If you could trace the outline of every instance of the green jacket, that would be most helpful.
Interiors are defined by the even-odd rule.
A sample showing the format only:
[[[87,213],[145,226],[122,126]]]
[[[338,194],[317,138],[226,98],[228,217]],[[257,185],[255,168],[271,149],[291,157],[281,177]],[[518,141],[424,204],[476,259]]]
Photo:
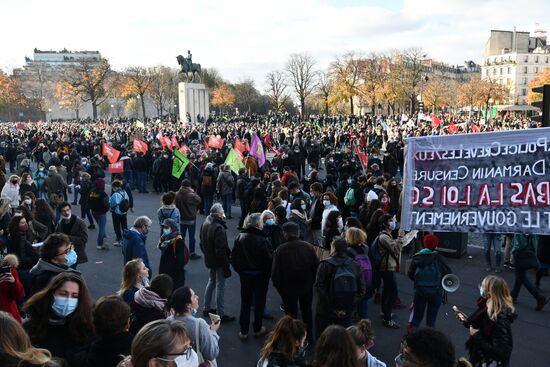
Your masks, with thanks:
[[[523,251],[527,251],[535,253],[537,248],[538,242],[538,236],[534,235],[514,234],[512,241],[512,253],[520,252]]]

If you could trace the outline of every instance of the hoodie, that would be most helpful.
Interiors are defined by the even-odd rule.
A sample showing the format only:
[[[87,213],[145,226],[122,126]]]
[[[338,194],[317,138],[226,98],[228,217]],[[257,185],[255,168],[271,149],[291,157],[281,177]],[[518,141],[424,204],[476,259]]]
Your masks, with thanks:
[[[47,261],[41,258],[34,267],[30,271],[31,277],[31,294],[34,294],[43,289],[49,284],[50,280],[59,274],[65,272],[72,272],[76,274],[80,274],[80,272],[76,270],[70,268],[64,265],[55,264]]]
[[[424,267],[430,264],[435,261],[439,262],[438,263],[439,271],[441,279],[446,275],[451,273],[451,269],[446,265],[441,256],[437,251],[433,251],[425,247],[413,256],[411,264],[409,267],[407,274],[410,279],[414,281],[415,279],[415,272],[418,267]],[[415,288],[416,290],[416,283]]]

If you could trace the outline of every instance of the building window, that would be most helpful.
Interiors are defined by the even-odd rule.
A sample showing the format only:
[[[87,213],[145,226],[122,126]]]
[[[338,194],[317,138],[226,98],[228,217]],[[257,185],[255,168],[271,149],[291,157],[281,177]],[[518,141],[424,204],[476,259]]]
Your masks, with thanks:
[[[506,80],[506,85],[510,85],[511,84],[511,80],[512,79],[508,78]]]
[[[535,63],[538,63],[539,61],[539,56],[535,56]]]
[[[507,67],[507,74],[510,74],[511,72],[511,67]]]
[[[522,96],[526,96],[527,94],[527,89],[526,88],[522,88]]]
[[[486,69],[486,76],[489,76],[489,69]]]
[[[522,83],[523,85],[527,85],[527,78],[523,78]]]
[[[503,75],[503,69],[501,66],[500,71],[500,75]]]
[[[545,62],[548,63],[549,63],[549,57],[546,57]]]
[[[528,72],[528,68],[526,65],[524,68],[524,74],[527,74]]]
[[[527,54],[524,58],[524,60],[527,64],[528,60],[528,58]]]
[[[534,71],[535,74],[538,73],[538,67],[536,67],[535,66]]]
[[[495,67],[493,70],[493,75],[496,75],[497,74],[497,70]]]

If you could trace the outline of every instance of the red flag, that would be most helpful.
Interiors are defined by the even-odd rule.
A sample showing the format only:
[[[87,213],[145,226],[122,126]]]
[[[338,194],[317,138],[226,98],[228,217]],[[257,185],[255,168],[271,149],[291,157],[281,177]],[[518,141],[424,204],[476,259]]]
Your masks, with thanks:
[[[245,141],[245,151],[249,151],[248,152],[250,151],[250,146],[248,141]]]
[[[173,151],[172,142],[170,138],[166,136],[162,138],[164,142],[163,147],[167,147],[171,150],[169,151]]]
[[[160,142],[163,148],[165,147],[165,143],[164,138],[161,132],[159,131],[156,137],[157,137],[157,138]]]
[[[434,127],[434,128],[439,126],[441,122],[439,118],[434,114],[431,115],[432,123],[432,127]]]
[[[185,144],[184,144],[178,149],[182,154],[187,155],[187,153],[192,153],[192,150]]]
[[[271,144],[270,138],[269,134],[266,133],[264,136],[264,141],[267,147],[271,150],[277,155],[282,155],[283,153],[275,149]]]
[[[243,156],[242,152],[239,151],[235,149],[234,150],[236,154],[242,162],[244,160],[244,156]]]
[[[478,126],[474,123],[472,123],[471,128],[473,132],[480,132],[480,130]]]
[[[26,125],[25,123],[17,123],[16,126],[17,129],[25,129]]]
[[[451,122],[449,125],[449,126],[447,130],[449,134],[456,134],[458,130],[458,129],[454,123],[455,122]]]
[[[145,154],[147,152],[148,148],[147,144],[144,142],[136,138],[133,141],[133,150],[136,152],[141,152]]]
[[[240,153],[242,154],[246,149],[244,145],[240,139],[238,137],[235,141],[234,145],[234,149]]]
[[[123,173],[124,169],[124,163],[123,161],[119,161],[108,165],[108,171],[111,173]]]
[[[103,143],[102,146],[102,155],[106,156],[111,164],[117,162],[121,152],[115,149],[111,146],[109,144]]]
[[[180,146],[178,141],[176,137],[174,136],[172,136],[171,140],[171,144],[172,146],[178,148],[178,150]]]
[[[368,159],[366,155],[363,151],[360,150],[358,146],[355,146],[355,149],[356,153],[360,160],[362,168],[364,173],[366,173],[367,168],[368,164]]]
[[[213,148],[220,149],[223,147],[224,139],[219,138],[213,135],[210,135],[208,141],[208,146],[212,147]]]

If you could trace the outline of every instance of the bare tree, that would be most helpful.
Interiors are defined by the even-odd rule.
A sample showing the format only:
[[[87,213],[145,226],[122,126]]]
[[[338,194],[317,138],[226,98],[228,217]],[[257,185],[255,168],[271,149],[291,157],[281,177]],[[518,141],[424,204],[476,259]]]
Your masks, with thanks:
[[[108,79],[112,72],[110,65],[107,59],[102,59],[99,63],[84,61],[80,62],[76,67],[65,74],[62,79],[71,85],[84,102],[92,102],[93,119],[97,119],[97,107],[108,95],[108,89],[106,86]]]
[[[250,115],[252,105],[256,104],[260,97],[260,93],[258,91],[255,87],[255,83],[253,79],[249,78],[246,78],[233,86],[236,97],[236,106],[242,111],[247,111]]]
[[[127,80],[127,88],[129,93],[139,96],[141,104],[143,119],[146,119],[145,102],[144,98],[146,93],[149,93],[153,80],[151,72],[152,71],[140,66],[132,66],[134,67],[129,67],[124,71],[124,75]]]
[[[295,93],[298,98],[300,105],[301,114],[302,118],[306,114],[305,107],[306,98],[313,93],[317,83],[316,80],[317,74],[314,69],[316,62],[312,56],[308,54],[291,54],[286,65],[286,71],[292,83]]]
[[[426,59],[427,55],[421,48],[411,48],[406,50],[399,56],[399,60],[395,60],[401,63],[400,72],[401,70],[400,81],[403,88],[409,99],[410,107],[410,113],[413,113],[415,108],[416,98],[419,93],[422,86],[424,66],[422,61]]]
[[[323,101],[324,107],[324,114],[327,115],[329,114],[329,98],[332,92],[333,86],[333,82],[331,78],[329,73],[325,72],[319,72],[319,79],[318,88],[319,94]]]
[[[266,75],[266,81],[268,85],[268,89],[266,91],[270,97],[273,106],[276,112],[280,112],[283,108],[289,97],[285,92],[287,86],[284,73],[280,71],[272,71]]]
[[[165,112],[170,113],[177,97],[178,70],[164,66],[159,66],[150,69],[149,72],[152,78],[150,90],[149,94],[157,110],[157,114],[160,118]]]

